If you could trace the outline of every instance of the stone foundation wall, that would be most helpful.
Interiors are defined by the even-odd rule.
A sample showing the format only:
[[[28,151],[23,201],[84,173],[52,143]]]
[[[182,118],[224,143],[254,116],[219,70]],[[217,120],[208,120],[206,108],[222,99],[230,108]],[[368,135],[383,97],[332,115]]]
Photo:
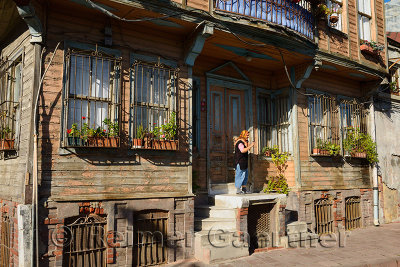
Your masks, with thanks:
[[[78,218],[88,216],[106,216],[106,228],[107,257],[106,261],[108,266],[135,266],[133,236],[135,214],[144,210],[151,211],[165,211],[168,215],[168,229],[167,243],[168,263],[184,259],[193,257],[194,249],[193,238],[194,228],[194,198],[183,198],[144,199],[136,200],[112,201],[82,202],[45,202],[43,207],[40,211],[40,248],[41,262],[42,266],[62,266],[63,260],[63,248],[68,239],[66,232],[66,221],[71,218]]]
[[[373,225],[373,193],[372,189],[354,189],[350,190],[339,190],[317,191],[311,191],[293,192],[291,197],[297,198],[298,204],[298,219],[307,223],[308,229],[314,232],[316,227],[315,210],[315,201],[319,199],[329,199],[333,202],[332,208],[332,212],[334,227],[334,232],[337,232],[341,229],[345,229],[345,199],[349,197],[360,197],[361,215],[361,227],[365,227]]]

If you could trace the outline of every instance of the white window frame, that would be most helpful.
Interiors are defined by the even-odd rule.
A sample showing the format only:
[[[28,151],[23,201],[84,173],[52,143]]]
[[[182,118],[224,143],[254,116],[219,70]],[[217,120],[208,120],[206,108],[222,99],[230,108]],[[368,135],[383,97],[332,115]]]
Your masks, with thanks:
[[[371,31],[371,22],[372,18],[371,7],[371,0],[359,0],[357,1],[358,7],[358,16],[359,34],[359,38],[362,40],[372,41],[371,36],[372,36]]]

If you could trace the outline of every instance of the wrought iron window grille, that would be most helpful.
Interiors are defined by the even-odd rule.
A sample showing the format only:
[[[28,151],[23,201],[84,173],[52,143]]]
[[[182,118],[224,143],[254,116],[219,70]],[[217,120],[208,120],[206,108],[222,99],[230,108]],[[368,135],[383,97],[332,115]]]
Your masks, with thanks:
[[[10,219],[7,215],[3,214],[1,218],[0,231],[0,266],[5,267],[11,266],[10,265],[10,258],[11,240],[13,231],[12,230],[12,224]]]
[[[321,199],[315,200],[314,204],[315,212],[315,223],[316,227],[315,230],[317,234],[333,233],[334,232],[333,223],[334,221],[332,207],[334,202],[328,199],[324,198],[325,199]]]
[[[345,199],[345,226],[346,230],[351,230],[356,229],[361,227],[361,210],[360,197],[349,197]]]
[[[259,136],[260,143],[259,148],[259,153],[261,153],[262,148],[267,146],[268,147],[278,146],[280,152],[291,152],[290,137],[290,113],[289,96],[284,96],[272,97],[266,94],[261,94],[258,98],[258,110]]]
[[[18,146],[19,128],[18,122],[20,117],[20,98],[22,90],[22,55],[15,60],[3,59],[0,64],[0,151],[16,150]]]
[[[72,48],[68,48],[65,57],[65,67],[66,79],[64,95],[64,113],[63,146],[68,147],[118,147],[120,144],[119,140],[120,132],[120,116],[121,94],[120,86],[121,68],[121,58],[106,53],[102,51],[96,46],[96,50],[84,50]]]
[[[130,69],[132,78],[131,83],[131,102],[130,111],[131,117],[130,124],[130,135],[132,140],[143,138],[143,133],[151,134],[153,138],[164,138],[161,136],[155,136],[158,129],[170,122],[172,113],[175,113],[175,117],[178,118],[177,106],[179,101],[178,90],[179,68],[172,68],[159,62],[152,63],[135,60]]]

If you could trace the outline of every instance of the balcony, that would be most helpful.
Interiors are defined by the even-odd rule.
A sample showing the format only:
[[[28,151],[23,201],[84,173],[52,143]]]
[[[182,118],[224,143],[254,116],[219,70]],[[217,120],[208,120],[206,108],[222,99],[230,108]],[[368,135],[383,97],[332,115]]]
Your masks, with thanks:
[[[280,25],[289,28],[310,39],[313,39],[314,18],[310,11],[311,7],[309,2],[302,0],[296,4],[296,0],[290,1],[292,0],[214,0],[214,7],[215,11],[227,12],[244,16],[250,17]]]

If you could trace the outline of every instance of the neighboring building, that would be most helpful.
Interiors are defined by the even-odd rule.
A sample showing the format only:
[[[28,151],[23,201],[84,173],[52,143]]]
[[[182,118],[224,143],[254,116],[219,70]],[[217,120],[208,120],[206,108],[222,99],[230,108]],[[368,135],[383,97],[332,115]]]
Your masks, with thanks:
[[[390,78],[390,83],[382,87],[381,92],[376,96],[375,101],[376,112],[375,114],[377,145],[379,157],[379,173],[381,181],[380,196],[380,204],[381,208],[380,217],[381,222],[388,223],[398,221],[400,217],[400,176],[398,172],[398,168],[400,161],[399,156],[400,145],[396,137],[396,130],[400,128],[400,83],[399,79],[400,69],[400,32],[387,32],[388,54],[388,62]],[[391,128],[391,132],[386,130]]]
[[[82,0],[60,1],[17,1],[5,0],[0,26],[15,20],[0,31],[2,65],[1,74],[1,109],[5,114],[1,126],[3,136],[0,198],[3,204],[2,217],[12,222],[1,228],[11,233],[2,260],[11,256],[13,265],[35,259],[36,250],[29,231],[18,232],[22,222],[29,223],[29,216],[22,214],[17,222],[16,205],[22,210],[39,207],[39,257],[42,266],[80,265],[141,266],[159,264],[195,257],[207,261],[248,255],[250,249],[242,244],[249,242],[251,251],[272,245],[261,243],[260,234],[277,233],[275,245],[284,246],[288,214],[306,223],[309,230],[318,234],[372,225],[372,169],[365,159],[345,156],[343,143],[351,126],[365,133],[372,132],[370,121],[370,96],[388,73],[386,52],[360,52],[360,39],[385,44],[383,0],[365,1],[357,5],[355,0],[330,1],[326,6],[343,9],[335,24],[317,14],[317,7],[307,1],[238,1],[232,0],[144,1]],[[266,178],[277,173],[270,159],[263,156],[261,151],[264,146],[278,145],[281,152],[290,153],[286,175],[291,191],[289,196],[273,194],[228,195],[234,191],[233,138],[246,128],[257,145],[251,152],[249,163],[249,182],[254,192],[262,190]],[[154,130],[160,126],[168,127],[175,116],[177,123],[177,142],[153,141],[150,145],[147,135],[141,148],[137,142],[143,129]],[[322,142],[339,145],[340,157],[318,155],[312,151]],[[36,163],[34,137],[36,96],[38,92],[38,159]],[[222,243],[217,229],[223,229],[232,242]],[[239,238],[236,233],[249,233],[249,237]],[[196,206],[191,188],[196,188]],[[218,241],[210,245],[210,235]]]
[[[400,30],[400,25],[399,27],[400,19],[400,1],[398,0],[392,0],[390,1],[385,3],[385,20],[386,32],[399,32]]]

